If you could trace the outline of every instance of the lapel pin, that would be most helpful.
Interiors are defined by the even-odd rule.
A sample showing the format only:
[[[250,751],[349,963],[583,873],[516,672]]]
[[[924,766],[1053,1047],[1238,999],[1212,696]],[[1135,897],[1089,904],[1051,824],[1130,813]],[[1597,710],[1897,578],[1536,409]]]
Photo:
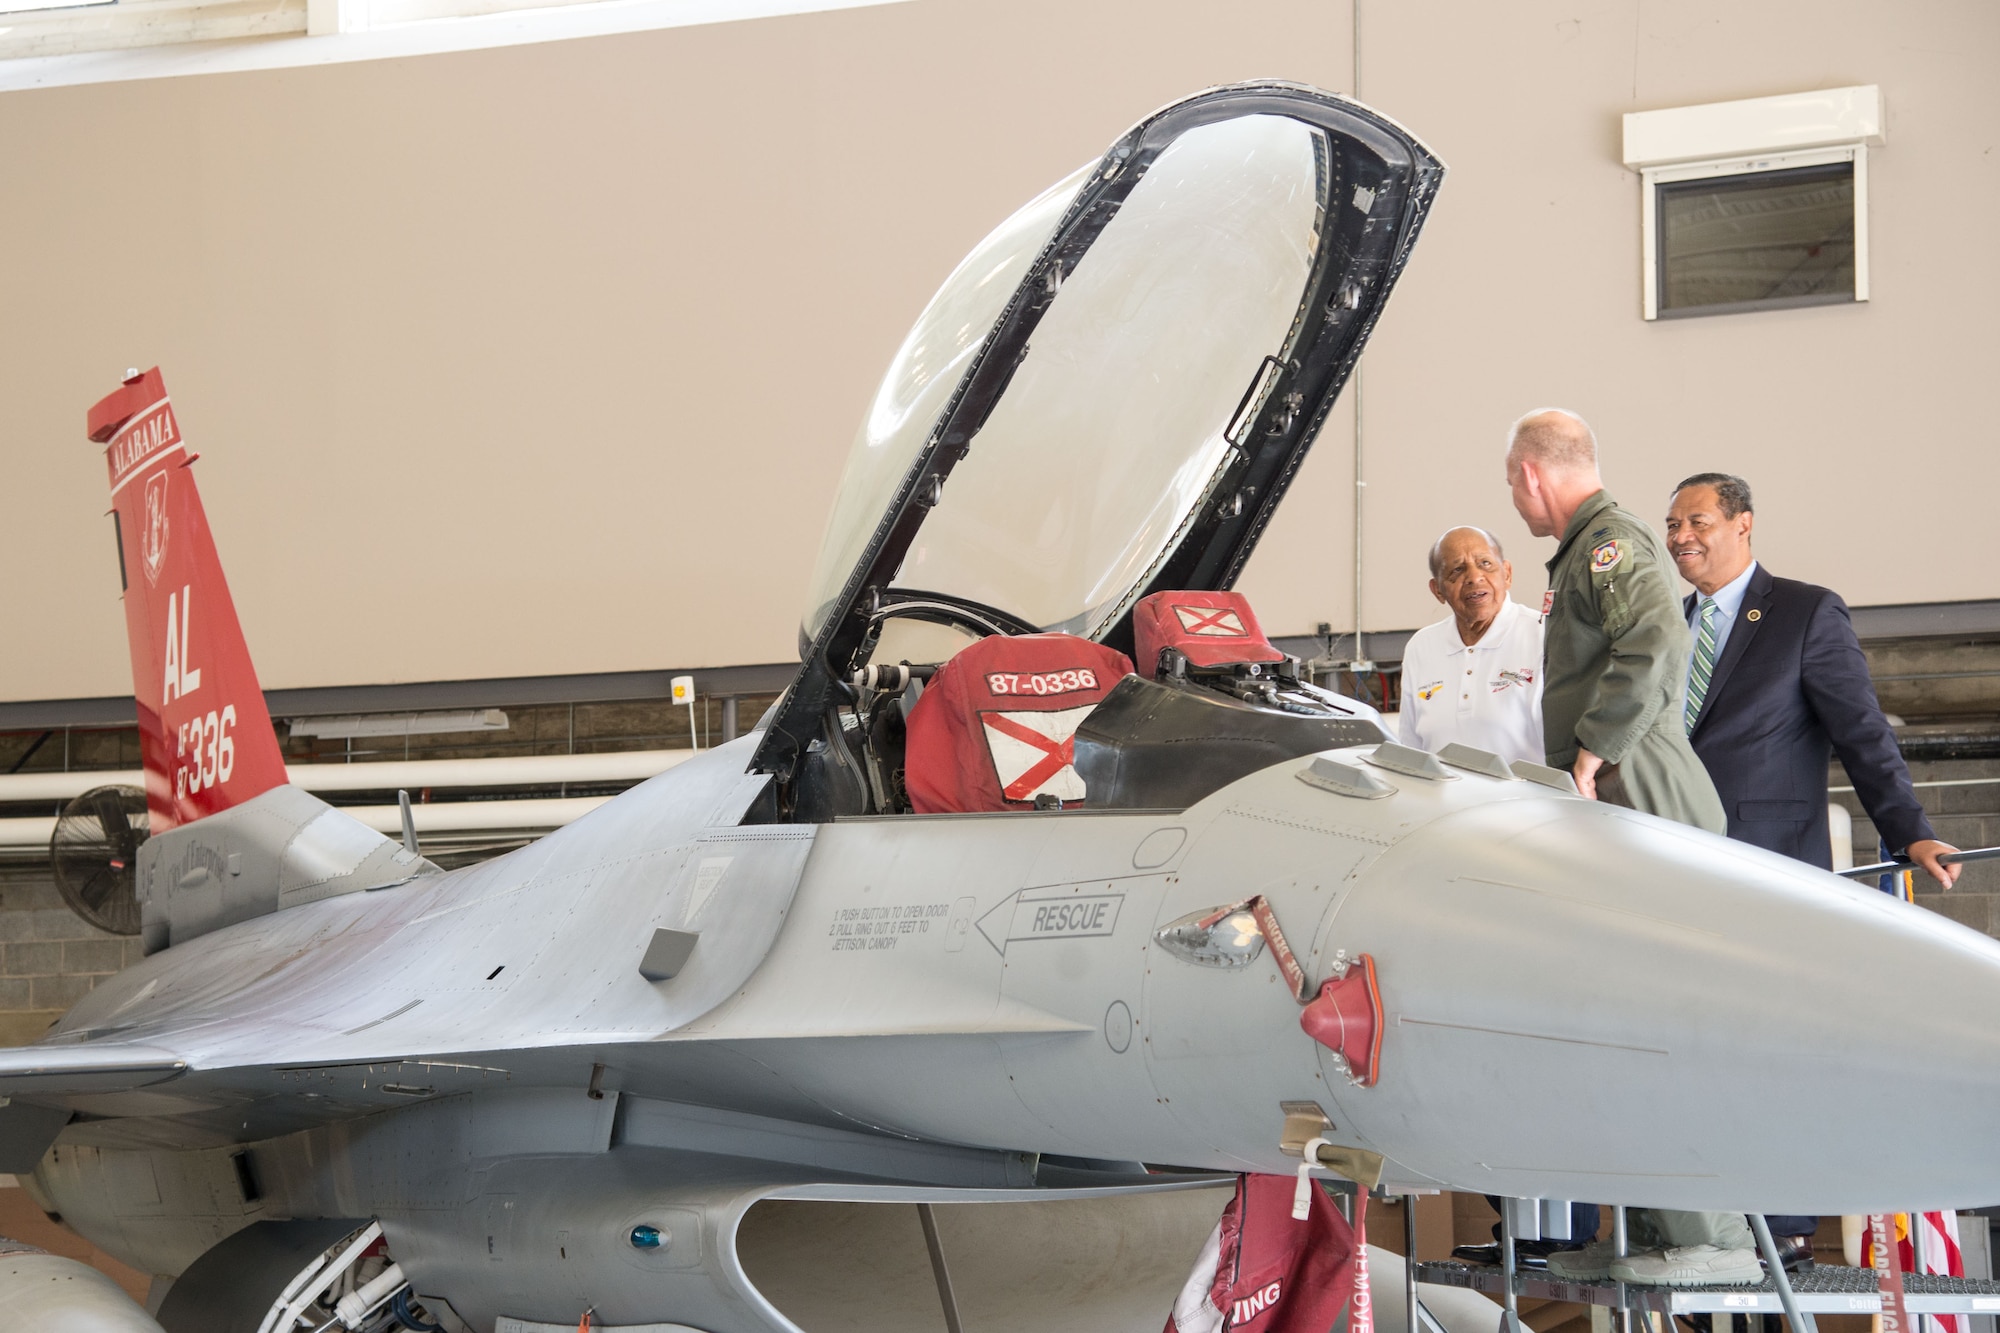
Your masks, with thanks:
[[[1761,618],[1762,610],[1753,608],[1747,614],[1747,620],[1751,622],[1756,622]]]

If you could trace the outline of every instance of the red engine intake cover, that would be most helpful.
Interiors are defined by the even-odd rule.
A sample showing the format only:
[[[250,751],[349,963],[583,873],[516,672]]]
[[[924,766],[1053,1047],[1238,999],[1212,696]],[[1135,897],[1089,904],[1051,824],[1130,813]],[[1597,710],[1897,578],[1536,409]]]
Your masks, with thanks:
[[[1342,978],[1324,981],[1317,996],[1303,1008],[1300,1020],[1301,1028],[1315,1040],[1343,1057],[1359,1086],[1374,1086],[1378,1076],[1383,1024],[1382,1009],[1372,955],[1361,954]]]

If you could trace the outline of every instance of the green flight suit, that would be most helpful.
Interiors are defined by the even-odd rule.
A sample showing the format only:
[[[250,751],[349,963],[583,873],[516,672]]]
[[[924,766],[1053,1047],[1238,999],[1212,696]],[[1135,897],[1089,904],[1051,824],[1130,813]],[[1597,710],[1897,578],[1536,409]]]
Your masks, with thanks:
[[[1726,816],[1711,780],[1686,738],[1682,709],[1691,642],[1681,602],[1673,590],[1670,561],[1655,533],[1600,489],[1578,508],[1548,566],[1551,595],[1545,630],[1544,730],[1548,765],[1571,770],[1581,744],[1617,769],[1599,776],[1600,798],[1725,835]]]

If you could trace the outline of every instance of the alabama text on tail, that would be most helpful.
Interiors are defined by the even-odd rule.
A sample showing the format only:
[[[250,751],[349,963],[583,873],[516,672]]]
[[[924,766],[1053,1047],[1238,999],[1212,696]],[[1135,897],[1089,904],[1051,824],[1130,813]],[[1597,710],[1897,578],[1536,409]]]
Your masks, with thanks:
[[[187,451],[159,370],[155,368],[129,378],[88,412],[90,439],[105,444],[116,524],[151,829],[154,835],[248,800],[287,781],[283,760],[222,571],[191,470],[195,455]]]

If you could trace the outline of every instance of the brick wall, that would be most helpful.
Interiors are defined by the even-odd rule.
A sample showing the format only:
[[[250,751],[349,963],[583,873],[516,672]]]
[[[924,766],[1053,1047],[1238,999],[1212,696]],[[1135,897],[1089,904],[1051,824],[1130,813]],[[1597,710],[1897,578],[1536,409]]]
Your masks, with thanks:
[[[1911,763],[1912,779],[1918,784],[1993,778],[1994,782],[1944,787],[1919,786],[1918,793],[1938,837],[1963,848],[2000,846],[2000,760],[1960,760]],[[2000,937],[2000,860],[1967,864],[1956,887],[1948,893],[1939,892],[1934,882],[1920,874],[1915,882],[1918,903],[1989,935]],[[1851,792],[1834,797],[1853,815],[1856,865],[1877,860],[1877,833]],[[1845,785],[1848,779],[1835,767],[1833,785]]]
[[[32,870],[11,870],[0,876],[0,1045],[22,1045],[40,1036],[52,1022],[99,982],[142,957],[137,939],[109,935],[84,922],[66,907],[44,868]]]
[[[722,700],[704,697],[692,722],[687,709],[659,700],[508,706],[509,726],[500,731],[341,741],[292,736],[281,718],[278,730],[288,763],[481,758],[687,747],[695,723],[705,746],[721,740]],[[31,1042],[95,984],[141,958],[138,940],[110,936],[88,925],[67,908],[52,883],[45,853],[0,866],[0,1046]],[[0,733],[0,772],[33,773],[137,768],[141,762],[136,729],[125,727],[92,730]],[[470,850],[434,849],[434,859],[449,868],[488,856],[512,844],[505,836]],[[738,695],[740,728],[747,731],[776,698],[775,694]],[[59,804],[23,803],[0,808],[0,815],[43,816],[59,812]],[[553,786],[546,789],[513,789],[509,796],[591,795],[610,786],[581,791]],[[381,791],[330,795],[332,802],[373,803],[385,799]]]

